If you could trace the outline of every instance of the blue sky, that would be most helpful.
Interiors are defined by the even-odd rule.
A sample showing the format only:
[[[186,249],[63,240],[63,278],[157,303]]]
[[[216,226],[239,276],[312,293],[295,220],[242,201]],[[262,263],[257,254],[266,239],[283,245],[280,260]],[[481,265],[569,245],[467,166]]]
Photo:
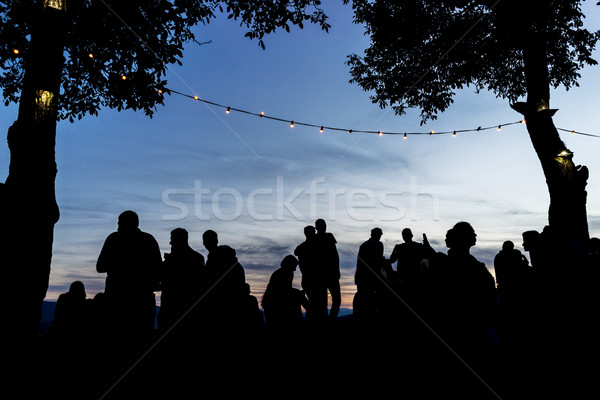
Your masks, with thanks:
[[[446,230],[460,220],[470,221],[479,236],[473,254],[492,268],[492,260],[504,240],[513,240],[520,249],[522,231],[543,228],[547,219],[548,195],[542,171],[523,124],[508,126],[502,130],[437,136],[383,136],[325,131],[278,122],[234,112],[227,114],[222,109],[172,94],[151,120],[140,113],[105,110],[72,124],[63,120],[58,126],[56,153],[59,171],[55,187],[62,217],[56,226],[52,271],[48,299],[55,299],[75,279],[83,280],[89,295],[103,290],[105,276],[95,272],[95,263],[105,237],[116,229],[117,214],[131,208],[140,214],[140,228],[156,236],[163,253],[169,251],[169,231],[179,226],[189,230],[191,246],[206,255],[200,239],[203,231],[214,228],[219,234],[221,243],[235,247],[254,294],[260,297],[272,270],[303,240],[302,227],[323,217],[338,240],[345,297],[343,306],[350,307],[357,250],[374,226],[382,227],[386,256],[401,239],[400,230],[410,226],[418,240],[425,232],[436,249],[445,251],[443,241]],[[521,119],[505,100],[469,89],[460,92],[449,110],[422,127],[416,110],[400,117],[371,103],[366,92],[351,83],[345,56],[361,52],[369,45],[360,25],[353,25],[351,7],[326,3],[332,26],[329,35],[312,26],[268,36],[265,51],[246,38],[237,23],[221,18],[198,30],[197,41],[213,41],[203,46],[189,45],[184,55],[184,66],[170,66],[168,87],[224,105],[295,121],[359,130],[406,131],[447,131],[497,125]],[[579,89],[552,91],[551,106],[559,109],[554,121],[558,127],[599,134],[597,108],[600,87],[600,67],[589,67],[583,71]],[[589,166],[588,209],[591,236],[600,236],[600,139],[563,133],[563,139],[574,154],[575,163]],[[1,107],[0,128],[4,133],[16,118],[17,106]],[[600,28],[598,7],[587,1],[589,28]],[[5,142],[0,148],[0,177],[8,174],[9,153]]]

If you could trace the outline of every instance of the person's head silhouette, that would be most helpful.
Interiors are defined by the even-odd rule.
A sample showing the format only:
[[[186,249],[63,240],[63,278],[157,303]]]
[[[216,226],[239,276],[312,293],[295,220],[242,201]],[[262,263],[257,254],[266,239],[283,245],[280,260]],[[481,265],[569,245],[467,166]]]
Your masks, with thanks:
[[[86,298],[86,294],[84,284],[80,281],[75,281],[73,282],[72,282],[69,288],[69,293],[73,296],[79,299],[83,300]]]
[[[297,259],[292,255],[287,255],[282,260],[280,265],[282,269],[288,270],[295,271],[299,263]]]
[[[502,246],[502,250],[506,252],[511,252],[514,248],[514,244],[512,241],[508,240],[504,242]]]
[[[316,232],[315,231],[315,227],[309,225],[304,228],[304,234],[307,239],[311,239],[310,238],[315,236]]]
[[[446,240],[447,244],[452,249],[463,252],[465,251],[468,252],[470,248],[476,244],[476,234],[470,223],[464,222],[459,222],[448,232]]]
[[[177,228],[171,231],[170,242],[171,246],[173,250],[178,250],[187,247],[188,243],[188,231],[183,228]]]
[[[203,243],[205,247],[209,252],[217,248],[218,246],[218,236],[216,232],[212,230],[208,230],[203,233],[202,239],[203,237]]]
[[[540,234],[538,231],[534,230],[530,230],[522,233],[523,243],[523,247],[525,251],[530,251],[535,249],[537,242],[539,238]]]
[[[118,218],[118,232],[130,232],[134,231],[138,228],[139,224],[139,217],[134,211],[128,210],[121,213]]]
[[[404,228],[402,231],[402,237],[404,241],[408,243],[412,241],[413,236],[412,232],[410,228]]]
[[[371,238],[378,240],[382,237],[383,233],[381,229],[377,227],[371,230]]]
[[[325,233],[326,231],[327,226],[325,221],[322,219],[317,219],[315,222],[315,226],[317,233]]]

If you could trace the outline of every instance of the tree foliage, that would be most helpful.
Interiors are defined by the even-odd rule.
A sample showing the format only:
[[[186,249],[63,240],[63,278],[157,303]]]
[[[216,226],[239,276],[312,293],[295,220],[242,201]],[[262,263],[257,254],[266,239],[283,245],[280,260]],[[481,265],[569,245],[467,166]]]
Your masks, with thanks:
[[[382,107],[392,106],[397,114],[403,114],[408,106],[421,109],[422,123],[448,108],[457,90],[472,86],[478,91],[488,89],[496,95],[513,103],[527,94],[523,48],[530,44],[525,41],[532,33],[541,37],[546,46],[548,65],[548,85],[555,88],[562,86],[568,89],[577,84],[580,69],[586,65],[596,64],[592,52],[600,36],[600,32],[591,32],[584,28],[581,1],[567,0],[406,0],[402,1],[384,0],[352,0],[356,23],[364,24],[367,33],[371,39],[371,45],[362,56],[351,54],[347,62],[351,66],[352,82],[373,93],[370,99]]]
[[[263,36],[279,29],[289,30],[290,25],[303,26],[303,22],[315,23],[325,30],[330,27],[318,0],[297,0],[281,1],[275,0],[253,1],[229,0],[69,0],[67,10],[70,22],[66,33],[65,62],[63,70],[59,118],[73,120],[89,114],[96,115],[102,107],[142,110],[151,117],[157,104],[163,104],[164,92],[158,91],[166,85],[165,73],[169,64],[182,64],[184,44],[195,40],[193,27],[207,23],[220,15],[240,21],[240,25],[248,29],[246,36],[258,40],[258,44],[264,49]],[[31,0],[0,1],[0,84],[6,104],[19,101],[28,54],[32,26],[41,9],[41,1]]]

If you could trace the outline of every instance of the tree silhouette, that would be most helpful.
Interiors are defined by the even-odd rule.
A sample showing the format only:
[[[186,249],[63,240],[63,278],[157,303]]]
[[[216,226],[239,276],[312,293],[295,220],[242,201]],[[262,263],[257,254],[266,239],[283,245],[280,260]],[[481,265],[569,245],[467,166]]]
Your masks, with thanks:
[[[19,102],[18,120],[9,128],[8,139],[11,157],[9,171],[5,184],[0,184],[0,207],[4,213],[0,240],[3,259],[2,286],[0,290],[0,304],[12,304],[6,322],[17,335],[36,333],[41,303],[45,296],[49,279],[54,226],[60,216],[55,197],[55,180],[57,172],[55,156],[56,121],[67,119],[73,121],[89,114],[95,115],[102,108],[142,110],[151,117],[167,93],[165,76],[167,65],[182,62],[184,44],[196,41],[193,28],[200,24],[206,24],[220,15],[237,20],[247,28],[246,38],[257,39],[260,46],[264,48],[263,36],[279,29],[289,30],[291,25],[302,27],[304,22],[315,23],[327,32],[329,25],[318,0],[265,1],[209,0],[127,0],[11,0],[0,2],[0,82],[5,103]]]
[[[560,138],[552,120],[555,110],[550,108],[550,88],[563,86],[567,89],[577,85],[580,68],[597,63],[591,55],[600,34],[583,28],[582,1],[544,0],[447,0],[443,1],[413,0],[398,2],[383,0],[352,0],[356,23],[364,24],[372,43],[363,56],[350,55],[348,61],[351,68],[352,81],[373,94],[370,99],[382,107],[391,106],[397,114],[403,114],[408,107],[421,109],[422,123],[448,109],[457,90],[471,85],[480,90],[487,89],[510,102],[512,108],[524,115],[530,137],[546,178],[550,196],[549,225],[572,235],[583,243],[589,238],[586,210],[587,168],[573,164],[572,154]]]

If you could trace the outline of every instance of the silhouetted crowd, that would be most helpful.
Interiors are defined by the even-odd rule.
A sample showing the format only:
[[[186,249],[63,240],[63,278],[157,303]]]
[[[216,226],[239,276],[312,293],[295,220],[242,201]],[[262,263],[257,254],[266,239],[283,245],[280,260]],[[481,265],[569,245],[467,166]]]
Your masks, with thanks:
[[[286,255],[271,276],[260,302],[252,295],[234,248],[219,244],[217,233],[208,229],[202,236],[208,254],[206,258],[188,245],[188,232],[181,227],[171,231],[171,252],[161,256],[157,242],[151,235],[140,230],[137,213],[125,210],[118,218],[118,230],[107,237],[96,264],[97,273],[106,273],[105,291],[87,300],[83,282],[77,281],[58,298],[54,320],[47,337],[73,342],[85,337],[97,342],[110,338],[117,341],[149,343],[168,341],[184,349],[201,338],[205,343],[258,343],[266,337],[277,343],[310,343],[332,357],[321,360],[313,355],[304,367],[342,360],[336,347],[347,344],[356,368],[365,368],[362,378],[395,380],[399,385],[408,382],[425,397],[467,399],[510,398],[546,398],[553,390],[547,380],[582,375],[571,363],[595,342],[591,314],[596,311],[595,288],[600,260],[600,239],[594,238],[582,245],[563,233],[549,229],[523,232],[523,247],[529,258],[516,249],[512,241],[506,241],[494,259],[495,280],[484,264],[469,253],[478,237],[469,222],[459,222],[446,233],[447,252],[435,251],[424,233],[422,243],[414,240],[410,228],[402,230],[403,243],[396,245],[387,259],[381,239],[383,231],[375,227],[358,250],[354,279],[357,289],[353,301],[353,315],[341,331],[338,315],[341,303],[340,262],[335,239],[322,218],[304,229],[305,240],[296,247],[293,255]],[[293,287],[295,270],[300,267],[302,289]],[[156,317],[155,291],[161,291],[161,305]],[[288,352],[289,345],[276,351]],[[438,382],[430,388],[425,382]]]

